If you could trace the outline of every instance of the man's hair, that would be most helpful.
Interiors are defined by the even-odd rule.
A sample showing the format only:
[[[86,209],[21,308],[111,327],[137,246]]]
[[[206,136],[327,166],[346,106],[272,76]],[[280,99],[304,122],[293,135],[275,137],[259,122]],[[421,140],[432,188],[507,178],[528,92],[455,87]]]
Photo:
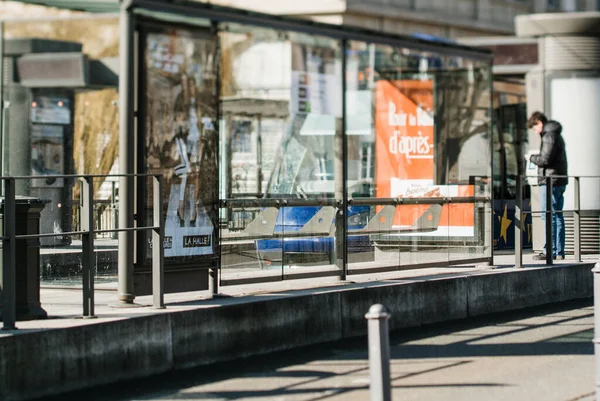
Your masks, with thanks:
[[[534,127],[537,123],[541,121],[544,126],[548,121],[547,117],[541,112],[537,111],[533,113],[532,113],[527,122],[527,127],[530,129]]]

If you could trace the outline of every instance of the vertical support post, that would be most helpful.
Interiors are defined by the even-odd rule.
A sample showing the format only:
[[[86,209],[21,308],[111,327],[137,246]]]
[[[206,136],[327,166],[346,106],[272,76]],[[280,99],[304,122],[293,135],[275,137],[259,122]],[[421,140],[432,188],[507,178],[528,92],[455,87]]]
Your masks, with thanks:
[[[389,343],[388,322],[390,315],[384,305],[378,304],[372,305],[365,317],[368,321],[369,362],[370,378],[370,387],[371,401],[391,401],[390,366],[390,350]]]
[[[262,186],[263,176],[262,166],[263,162],[262,151],[263,151],[262,136],[262,115],[258,113],[257,120],[257,149],[256,147],[257,153],[257,194],[262,194],[263,190]]]
[[[5,196],[4,199],[4,212],[3,221],[4,229],[3,252],[2,286],[3,298],[3,306],[2,310],[3,314],[3,330],[12,330],[16,329],[15,323],[16,319],[16,269],[15,264],[16,255],[15,233],[16,235],[15,220],[16,211],[15,204],[15,183],[14,178],[5,178],[4,183]]]
[[[94,274],[93,270],[94,260],[94,242],[93,209],[93,177],[85,176],[82,181],[81,204],[81,230],[86,232],[82,234],[82,265],[83,287],[83,318],[94,318]]]
[[[164,249],[163,245],[164,239],[164,228],[162,215],[163,213],[163,202],[162,193],[163,180],[161,175],[157,175],[153,177],[153,217],[152,244],[152,280],[153,304],[154,308],[160,309],[164,308],[164,289],[163,284],[164,280]]]
[[[208,270],[208,279],[209,293],[212,298],[223,297],[228,297],[227,295],[219,293],[219,283],[220,261],[220,257],[218,262],[214,260]],[[223,207],[228,207],[226,201],[219,201],[218,205],[219,209]],[[283,267],[282,270],[283,273]]]
[[[281,279],[283,280],[285,279],[284,275],[285,255],[285,240],[282,240],[281,245],[281,261],[282,266],[281,267]],[[279,213],[280,213],[282,217],[282,221],[286,221],[286,208],[287,202],[285,199],[280,203],[279,208]],[[286,229],[285,224],[282,228],[283,239],[284,237],[285,239]]]
[[[600,400],[600,262],[597,262],[592,270],[594,281],[593,279],[594,291],[594,340],[593,338],[596,366],[596,370],[595,374],[596,382],[596,400]]]
[[[581,229],[580,196],[580,177],[576,176],[574,179],[574,243],[574,258],[576,262],[582,262],[581,253]]]
[[[515,220],[515,268],[522,268],[523,253],[522,238],[523,218],[522,220],[523,202],[523,178],[519,173],[517,176],[516,189]]]
[[[117,229],[118,227],[118,217],[116,199],[116,183],[115,181],[111,181],[111,207],[112,229]],[[113,239],[117,239],[118,237],[118,233],[116,232],[112,232],[111,234],[111,238]]]
[[[335,220],[335,265],[339,269],[340,279],[345,281],[347,278],[347,218],[348,202],[347,179],[347,147],[346,124],[347,119],[346,112],[346,97],[347,79],[346,75],[347,63],[347,48],[348,44],[346,39],[342,39],[340,43],[341,49],[341,81],[341,118],[337,119],[334,150],[335,158],[334,162],[335,194],[337,212]]]
[[[491,161],[488,167],[488,181],[490,197],[489,204],[489,218],[487,231],[489,236],[490,264],[492,267],[494,264],[494,233],[495,217],[493,212],[494,208],[493,172],[494,148],[494,133],[493,126],[494,122],[492,117],[490,117],[490,123],[488,126],[488,138],[491,138],[489,146],[487,150],[489,159]],[[494,80],[490,75],[488,84],[489,86],[490,93],[494,93]],[[488,107],[488,116],[494,116],[494,104],[493,100]],[[488,65],[488,71],[493,71],[493,61],[490,61]]]
[[[5,150],[4,145],[5,144],[4,137],[4,22],[0,20],[0,176],[4,176],[4,154]],[[2,181],[2,188],[4,185],[4,181]]]
[[[208,271],[209,277],[209,290],[212,297],[218,297],[220,296],[219,291],[218,270],[218,268],[214,266],[211,266]]]
[[[551,178],[547,176],[546,195],[546,217],[545,224],[546,246],[546,265],[553,265],[553,243],[554,239],[552,233],[553,235],[553,224],[552,219],[553,215],[552,206],[552,185]]]
[[[120,173],[125,175],[121,176],[119,180],[119,228],[134,228],[134,181],[131,174],[135,173],[134,166],[135,143],[134,136],[134,92],[135,88],[134,81],[134,34],[133,13],[131,9],[131,0],[123,0],[121,3],[119,24],[120,28],[120,57],[119,92],[119,163]],[[134,259],[134,231],[119,232],[118,239],[118,298],[121,303],[133,303],[134,297],[133,265]]]

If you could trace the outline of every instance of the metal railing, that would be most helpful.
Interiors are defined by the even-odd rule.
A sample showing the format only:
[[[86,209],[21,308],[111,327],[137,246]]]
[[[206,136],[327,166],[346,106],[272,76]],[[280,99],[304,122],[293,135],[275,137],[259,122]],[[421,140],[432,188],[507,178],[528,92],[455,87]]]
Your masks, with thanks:
[[[111,181],[111,194],[109,198],[94,199],[94,205],[96,206],[95,215],[95,226],[102,230],[110,230],[118,228],[118,203],[116,195],[118,187],[118,183],[114,181]],[[80,212],[81,210],[80,199],[74,198],[72,201],[71,211],[72,217],[72,226],[75,232],[81,227],[81,219]],[[117,232],[110,233],[105,233],[101,236],[107,236],[113,239],[116,239]],[[114,177],[112,174],[110,177]]]
[[[491,224],[492,220],[490,196],[444,196],[421,198],[352,198],[347,200],[347,207],[370,206],[369,224],[361,229],[342,227],[343,219],[347,217],[343,202],[332,198],[286,199],[263,198],[259,199],[222,199],[219,207],[228,209],[228,214],[237,208],[241,210],[273,210],[267,216],[258,214],[254,222],[220,237],[222,255],[235,256],[236,244],[243,241],[280,240],[280,247],[271,251],[277,266],[281,260],[282,270],[289,256],[295,251],[286,251],[282,241],[301,239],[314,239],[313,245],[327,238],[335,245],[331,255],[328,250],[321,265],[308,258],[302,259],[302,255],[292,255],[300,259],[299,266],[306,262],[306,269],[292,269],[285,272],[274,269],[269,277],[266,271],[259,276],[247,270],[245,275],[230,271],[223,277],[229,266],[228,261],[223,261],[221,271],[221,287],[270,281],[284,277],[288,279],[333,276],[344,277],[348,274],[379,273],[399,270],[398,263],[382,262],[382,266],[376,265],[379,261],[363,266],[355,265],[350,269],[348,256],[343,264],[340,260],[341,253],[348,251],[338,241],[340,236],[345,236],[347,242],[350,237],[368,237],[372,246],[376,238],[379,244],[387,241],[387,248],[393,252],[394,239],[381,238],[386,236],[405,235],[426,231],[407,227],[391,226],[394,215],[378,216],[375,211],[388,207],[417,206],[439,205],[439,209],[445,205],[458,205],[473,204],[475,215],[481,209],[489,208],[489,220],[481,216],[476,218],[471,245],[485,247],[484,241],[488,241],[487,247],[491,248]],[[283,224],[275,231],[275,218],[281,219],[281,214],[288,208],[298,207],[321,207],[311,220],[305,223],[301,229],[289,227]],[[443,261],[426,260],[411,264],[409,268],[432,267],[443,265],[486,262],[491,264],[493,255],[490,250],[489,255],[469,255],[464,258],[447,258]],[[408,248],[412,252],[428,242],[427,238],[420,240],[404,237],[398,245],[398,253],[401,248]],[[251,269],[255,264],[265,269],[265,261],[256,243],[256,256],[246,264]],[[460,247],[464,240],[457,240],[450,246],[450,242],[441,246],[448,249]],[[439,236],[427,246],[440,248]],[[383,227],[377,216],[388,222],[389,226]],[[490,231],[488,238],[483,231]],[[226,253],[230,246],[233,253]],[[273,269],[274,264],[266,267]],[[263,224],[255,224],[258,220]],[[321,248],[318,252],[325,252]]]
[[[592,179],[599,180],[600,176],[551,176],[554,178],[562,178],[573,179],[573,209],[565,209],[558,211],[553,211],[552,204],[552,191],[553,187],[552,180],[548,179],[545,188],[545,199],[546,197],[545,209],[524,211],[523,204],[523,187],[526,179],[549,178],[545,176],[530,176],[518,175],[516,185],[515,228],[515,267],[519,268],[523,267],[523,243],[522,239],[523,229],[523,216],[527,214],[545,214],[545,232],[546,244],[545,253],[547,265],[553,265],[553,248],[554,244],[553,237],[553,222],[552,213],[572,213],[574,217],[574,233],[573,237],[574,243],[574,258],[576,262],[582,262],[581,241],[581,179]],[[562,228],[566,231],[566,226]]]
[[[82,245],[81,260],[83,303],[83,317],[90,318],[95,316],[94,305],[94,262],[96,254],[94,239],[99,235],[133,231],[152,230],[152,284],[153,306],[159,308],[164,307],[163,277],[164,273],[164,231],[165,231],[162,176],[153,174],[124,174],[122,175],[54,175],[47,178],[78,179],[81,186],[79,203],[80,227],[75,226],[72,231],[56,233],[24,234],[17,235],[15,229],[15,181],[39,179],[39,176],[26,176],[0,177],[5,186],[4,209],[4,235],[0,237],[3,242],[4,267],[3,272],[3,329],[14,329],[16,317],[15,284],[16,277],[15,266],[16,262],[15,245],[16,241],[49,237],[81,236]],[[377,207],[411,205],[441,205],[462,204],[480,204],[491,205],[491,198],[487,196],[445,196],[422,198],[357,198],[349,199],[345,202],[331,198],[309,199],[229,199],[220,201],[220,208],[252,208],[253,214],[267,208],[274,208],[278,212],[286,207],[313,206],[334,212],[325,216],[322,224],[300,232],[296,231],[247,233],[235,231],[230,231],[229,235],[220,237],[221,243],[262,239],[272,239],[320,237],[329,237],[333,235],[336,249],[335,266],[339,268],[329,272],[307,270],[293,273],[287,278],[304,278],[338,274],[344,279],[348,273],[348,259],[342,259],[337,253],[346,251],[339,241],[339,237],[387,234],[394,234],[402,231],[396,227],[380,230],[376,227],[363,231],[344,227],[345,207],[364,206]],[[98,222],[95,214],[94,179],[103,179],[113,177],[153,177],[153,217],[151,226],[123,227],[114,227],[106,228],[93,225]],[[214,296],[219,296],[221,266],[209,269],[209,292]],[[352,270],[352,274],[360,274],[364,269],[374,273],[397,270],[397,264],[377,269],[368,268]],[[256,274],[252,282],[273,281]],[[489,232],[491,219],[481,226]],[[456,257],[454,264],[471,262]],[[491,256],[478,259],[491,261]],[[235,280],[230,280],[228,285],[236,285]],[[432,263],[424,263],[423,267],[431,267]],[[263,222],[258,222],[257,226],[264,226]],[[491,240],[487,245],[491,247]]]
[[[39,176],[22,176],[0,177],[4,185],[3,218],[4,235],[1,237],[3,246],[3,272],[2,281],[3,303],[2,307],[3,315],[3,330],[16,330],[16,241],[58,236],[71,236],[80,235],[82,239],[82,272],[83,318],[95,318],[94,307],[94,274],[93,263],[95,251],[94,246],[94,238],[96,234],[152,230],[152,282],[153,304],[154,308],[164,308],[163,276],[164,272],[164,227],[161,214],[163,209],[162,192],[163,180],[162,175],[144,174],[117,174],[110,177],[153,177],[153,226],[126,227],[109,229],[94,229],[94,214],[93,210],[94,200],[93,180],[97,178],[105,178],[109,175],[50,175],[44,177],[53,178],[80,179],[81,187],[81,230],[68,232],[54,233],[26,234],[17,235],[15,226],[16,210],[15,180],[27,180],[39,178]]]

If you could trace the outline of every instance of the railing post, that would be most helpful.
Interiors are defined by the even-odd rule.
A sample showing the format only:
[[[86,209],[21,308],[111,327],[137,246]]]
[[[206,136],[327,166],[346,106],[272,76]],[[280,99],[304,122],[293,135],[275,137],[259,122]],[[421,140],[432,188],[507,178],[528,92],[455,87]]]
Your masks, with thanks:
[[[546,265],[552,265],[553,263],[553,225],[552,216],[553,218],[552,203],[552,182],[550,177],[547,177],[546,192],[546,219],[545,223],[546,247]]]
[[[93,270],[94,258],[94,241],[93,198],[93,177],[85,176],[81,182],[82,186],[81,199],[81,231],[86,231],[82,235],[82,265],[83,287],[83,318],[91,318],[95,317],[94,312],[94,274]]]
[[[210,296],[214,298],[219,297],[224,297],[224,295],[219,293],[219,265],[212,263],[208,270],[208,283]],[[237,216],[235,221],[233,217],[233,207],[229,208],[226,201],[219,201],[219,214],[221,208],[228,208],[229,222],[233,221],[236,228],[238,223],[236,221],[239,220],[240,216]],[[213,228],[216,230],[221,229],[218,227]],[[243,220],[243,214],[240,213],[241,217]],[[221,259],[219,254],[219,264]],[[220,234],[219,237],[219,241],[221,241]],[[220,245],[217,249],[221,249]]]
[[[368,321],[369,360],[371,401],[391,401],[390,369],[390,349],[389,344],[388,321],[391,315],[383,305],[379,304],[372,305],[365,317]]]
[[[597,262],[592,270],[593,275],[594,295],[594,340],[593,338],[596,366],[596,399],[600,401],[600,262]]]
[[[208,272],[209,276],[209,291],[212,297],[218,297],[220,296],[219,291],[218,268],[218,267],[213,265],[212,267],[211,265]]]
[[[117,229],[118,227],[118,216],[116,200],[116,183],[115,181],[111,181],[111,207],[112,229]],[[118,232],[115,232],[111,233],[111,238],[114,239],[118,239]]]
[[[344,223],[347,218],[347,205],[344,211],[344,204],[348,205],[341,199],[336,202],[335,227],[334,264],[338,268],[341,282],[347,280],[347,260],[346,251],[347,237],[346,223]]]
[[[574,179],[574,243],[574,258],[576,262],[581,262],[581,224],[580,217],[581,219],[580,206],[580,177],[576,176]]]
[[[15,224],[15,217],[16,213],[15,206],[15,183],[14,178],[6,178],[4,181],[4,212],[3,221],[4,229],[3,252],[2,286],[3,298],[3,306],[2,310],[3,314],[3,330],[12,330],[16,329],[15,323],[16,319],[16,277],[15,262],[16,252],[15,235],[16,231]]]
[[[157,175],[153,177],[153,217],[152,244],[152,277],[153,307],[160,309],[164,308],[164,289],[163,285],[164,271],[164,228],[162,215],[163,213],[163,207],[162,190],[163,180],[161,175]]]
[[[522,233],[523,223],[522,219],[523,203],[523,178],[521,175],[517,175],[516,189],[515,220],[515,268],[522,268],[523,251],[522,242]]]

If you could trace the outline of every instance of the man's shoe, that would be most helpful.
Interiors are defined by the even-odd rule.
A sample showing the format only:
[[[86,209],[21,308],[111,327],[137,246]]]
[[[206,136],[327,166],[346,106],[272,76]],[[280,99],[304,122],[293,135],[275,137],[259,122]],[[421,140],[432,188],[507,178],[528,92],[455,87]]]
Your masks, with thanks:
[[[560,255],[557,256],[553,259],[558,260],[564,260],[565,258],[564,256]]]
[[[546,254],[542,253],[538,253],[540,254],[537,254],[533,256],[533,260],[544,260],[545,262],[546,258]]]

